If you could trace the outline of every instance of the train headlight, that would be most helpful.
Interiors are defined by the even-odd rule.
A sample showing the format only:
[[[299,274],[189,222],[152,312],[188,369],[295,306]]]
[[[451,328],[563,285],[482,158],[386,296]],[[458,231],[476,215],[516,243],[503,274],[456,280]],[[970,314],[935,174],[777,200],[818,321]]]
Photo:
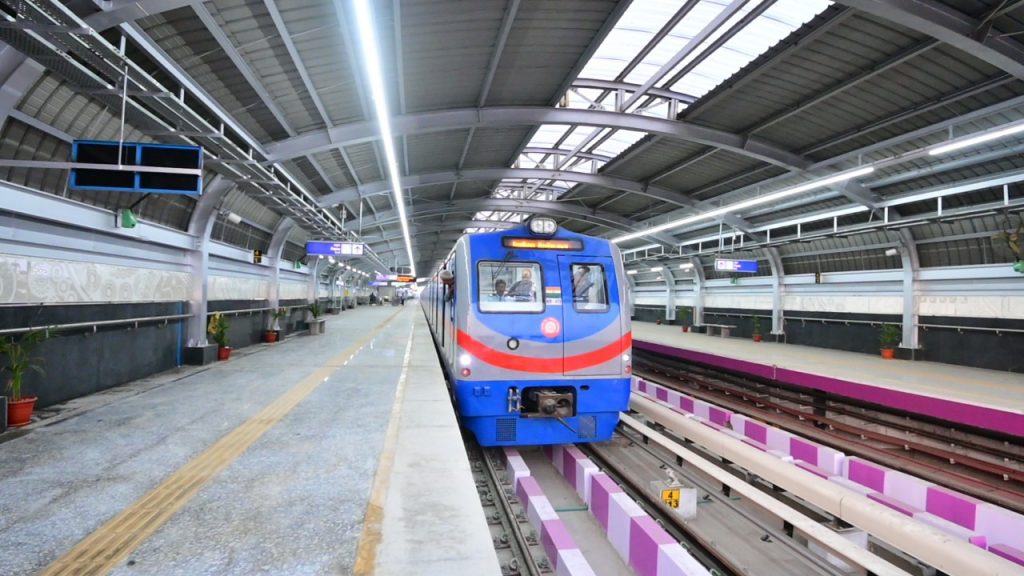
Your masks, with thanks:
[[[459,360],[460,365],[464,367],[469,366],[471,363],[472,358],[468,353],[464,353],[460,355]]]
[[[554,234],[557,230],[557,223],[551,218],[538,217],[530,218],[529,225],[529,229],[532,234],[549,236]]]
[[[627,354],[623,354],[622,359],[623,362],[628,363],[630,360],[630,354],[626,353]]]
[[[510,350],[517,350],[520,344],[519,340],[517,338],[513,337],[509,338],[506,344]]]

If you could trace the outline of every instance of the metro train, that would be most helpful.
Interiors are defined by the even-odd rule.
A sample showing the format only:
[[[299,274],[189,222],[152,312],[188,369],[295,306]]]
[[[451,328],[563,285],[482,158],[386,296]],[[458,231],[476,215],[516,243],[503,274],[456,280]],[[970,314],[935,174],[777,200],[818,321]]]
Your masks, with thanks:
[[[462,236],[420,295],[421,304],[451,385],[452,394],[462,423],[482,446],[503,446],[593,442],[609,439],[616,427],[620,412],[629,409],[632,339],[624,270],[618,248],[609,241],[564,230],[551,218],[533,217],[516,229]]]

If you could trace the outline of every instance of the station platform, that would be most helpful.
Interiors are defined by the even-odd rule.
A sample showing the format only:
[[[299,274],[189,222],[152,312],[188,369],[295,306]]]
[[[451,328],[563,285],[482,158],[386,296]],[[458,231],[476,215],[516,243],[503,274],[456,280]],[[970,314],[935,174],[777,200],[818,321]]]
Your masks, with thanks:
[[[116,574],[120,575],[273,574],[501,574],[440,367],[419,306],[400,307],[366,307],[328,317],[324,336],[295,336],[278,343],[240,349],[227,361],[204,367],[188,367],[99,394],[20,431],[0,435],[0,541],[4,542],[0,574]]]
[[[683,333],[679,326],[633,322],[633,347],[713,367],[890,407],[943,420],[1024,438],[1024,375],[931,362],[889,360],[858,353],[779,343],[761,342],[696,333]]]

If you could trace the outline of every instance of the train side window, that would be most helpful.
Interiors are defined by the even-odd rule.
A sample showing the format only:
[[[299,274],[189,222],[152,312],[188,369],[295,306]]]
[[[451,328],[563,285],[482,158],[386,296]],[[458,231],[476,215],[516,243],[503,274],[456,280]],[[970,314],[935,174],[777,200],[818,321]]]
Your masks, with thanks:
[[[581,312],[604,312],[608,310],[608,291],[604,267],[599,264],[587,263],[573,263],[571,267],[572,279],[573,305],[575,310]]]
[[[537,262],[482,261],[478,263],[478,304],[481,312],[535,313],[544,311],[545,307],[543,293],[542,268]]]

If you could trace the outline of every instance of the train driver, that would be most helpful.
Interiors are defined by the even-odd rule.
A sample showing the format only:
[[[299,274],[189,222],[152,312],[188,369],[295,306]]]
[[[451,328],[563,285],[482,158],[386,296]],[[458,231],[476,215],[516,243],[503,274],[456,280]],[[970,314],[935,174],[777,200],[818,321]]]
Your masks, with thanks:
[[[576,268],[573,280],[573,297],[575,302],[589,302],[589,293],[593,283],[590,279],[589,267],[586,265],[581,265]]]
[[[534,287],[532,279],[532,272],[528,269],[523,269],[521,276],[521,280],[515,282],[509,290],[509,295],[516,299],[531,301],[535,301],[535,296]]]
[[[489,297],[489,301],[495,302],[499,302],[504,300],[505,295],[506,291],[506,281],[503,279],[497,279],[494,283],[494,293]]]

